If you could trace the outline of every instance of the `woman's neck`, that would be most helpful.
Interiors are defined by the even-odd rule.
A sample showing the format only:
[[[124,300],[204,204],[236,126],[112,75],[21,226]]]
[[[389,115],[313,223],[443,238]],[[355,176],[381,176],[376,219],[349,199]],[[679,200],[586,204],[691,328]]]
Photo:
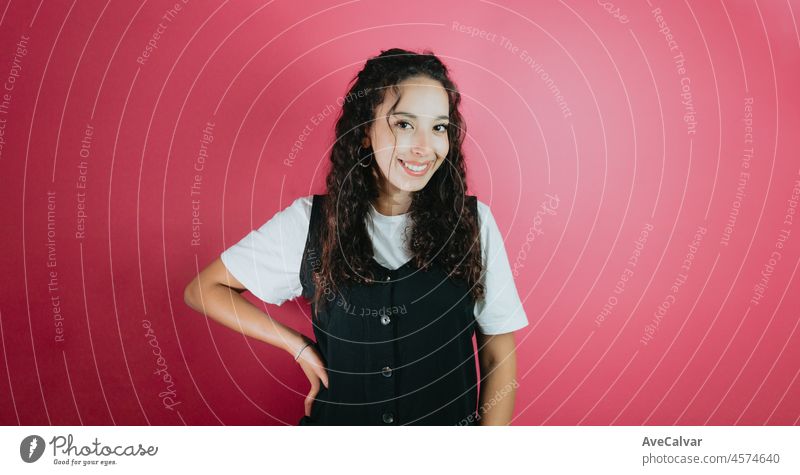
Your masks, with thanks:
[[[380,214],[387,216],[393,216],[403,214],[409,211],[412,199],[412,193],[398,189],[390,191],[381,190],[376,201],[373,205]]]

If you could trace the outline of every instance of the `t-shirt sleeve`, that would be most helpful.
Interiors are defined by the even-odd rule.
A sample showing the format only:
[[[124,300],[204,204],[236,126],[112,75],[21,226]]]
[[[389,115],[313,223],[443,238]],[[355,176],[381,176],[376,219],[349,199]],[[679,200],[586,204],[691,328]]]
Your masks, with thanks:
[[[475,303],[475,315],[480,332],[487,335],[507,333],[520,329],[528,325],[528,320],[518,294],[501,234],[489,207],[479,200],[478,205],[482,256],[484,269],[483,282],[485,290],[485,298]]]
[[[254,295],[266,303],[277,305],[301,295],[302,287],[299,274],[310,221],[310,214],[313,195],[296,199],[292,204],[277,213],[262,226],[250,232],[238,242],[221,253],[220,257],[228,271]]]

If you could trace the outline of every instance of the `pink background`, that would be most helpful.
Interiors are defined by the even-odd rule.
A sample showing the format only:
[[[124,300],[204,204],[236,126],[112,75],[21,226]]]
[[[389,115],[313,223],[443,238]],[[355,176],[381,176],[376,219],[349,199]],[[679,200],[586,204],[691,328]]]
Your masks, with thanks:
[[[0,6],[0,82],[12,84],[3,113],[2,192],[3,285],[0,306],[0,424],[86,424],[296,424],[309,383],[285,352],[228,330],[185,306],[181,292],[197,271],[298,196],[322,192],[336,110],[316,124],[310,119],[334,106],[365,59],[391,47],[431,48],[449,65],[464,97],[470,192],[489,204],[501,229],[530,325],[517,333],[519,385],[514,425],[796,425],[800,414],[800,280],[797,276],[800,222],[784,223],[800,189],[798,147],[800,63],[799,4],[785,1],[596,2],[368,2],[189,2],[167,21],[163,17],[175,1],[11,2]],[[303,299],[274,308],[246,295],[274,317],[310,335],[309,308]],[[204,127],[213,121],[213,141],[201,172],[195,170]],[[55,192],[52,234],[55,254],[48,256],[48,192]],[[148,59],[136,62],[161,22],[166,26]],[[284,162],[306,125],[312,129],[294,162]],[[651,226],[637,264],[628,263],[643,228]],[[85,193],[85,236],[78,237],[79,192]],[[192,245],[192,199],[200,220],[198,241]],[[752,98],[752,142],[746,134],[745,105]],[[87,125],[93,127],[87,158],[80,158]],[[671,51],[659,22],[664,21],[677,43]],[[698,227],[707,229],[697,248],[689,248]],[[165,372],[174,380],[173,393],[166,394]],[[201,175],[199,194],[191,195],[195,175]],[[687,252],[694,257],[688,270],[680,269]],[[674,55],[683,53],[685,71],[679,71]],[[61,320],[54,318],[53,298],[60,302]],[[56,288],[48,288],[50,270],[57,272]],[[29,36],[24,56],[15,46]],[[620,275],[630,278],[615,292]],[[85,190],[76,187],[85,171]],[[683,272],[686,282],[671,289]]]

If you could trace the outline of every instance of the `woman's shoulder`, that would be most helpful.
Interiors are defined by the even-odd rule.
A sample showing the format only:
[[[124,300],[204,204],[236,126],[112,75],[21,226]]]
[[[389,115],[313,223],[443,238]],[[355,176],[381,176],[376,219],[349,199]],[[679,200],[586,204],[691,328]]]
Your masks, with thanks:
[[[502,240],[499,228],[489,204],[485,203],[479,199],[476,199],[477,203],[479,233],[482,246],[485,253],[488,247],[494,243]]]
[[[492,215],[490,206],[482,201],[474,195],[467,195],[472,197],[476,200],[477,206],[478,216],[481,222],[485,222],[486,219]]]
[[[297,219],[308,221],[310,218],[314,195],[312,194],[298,197],[276,214],[276,216],[284,216],[288,218]]]
[[[310,214],[315,194],[308,194],[310,195],[300,196],[298,197],[288,206],[306,214]]]
[[[265,235],[274,234],[288,233],[290,234],[306,232],[309,225],[314,195],[306,195],[295,198],[292,202],[287,205],[283,205],[256,230]]]

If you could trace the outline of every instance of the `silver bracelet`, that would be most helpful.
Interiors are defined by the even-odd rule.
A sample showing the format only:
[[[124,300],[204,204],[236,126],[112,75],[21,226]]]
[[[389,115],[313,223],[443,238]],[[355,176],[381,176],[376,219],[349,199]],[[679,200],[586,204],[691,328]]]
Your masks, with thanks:
[[[304,349],[310,345],[311,345],[311,342],[307,342],[299,351],[297,355],[294,359],[296,362],[297,360]]]

